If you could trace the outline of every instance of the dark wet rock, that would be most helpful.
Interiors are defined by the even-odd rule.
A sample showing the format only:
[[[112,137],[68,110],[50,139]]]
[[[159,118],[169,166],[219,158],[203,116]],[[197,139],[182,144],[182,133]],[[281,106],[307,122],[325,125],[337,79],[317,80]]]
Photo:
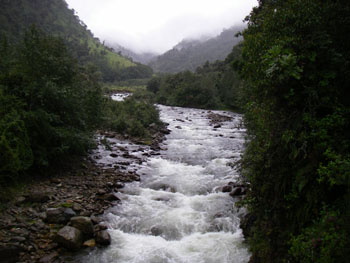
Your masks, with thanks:
[[[48,208],[46,212],[46,222],[56,224],[65,224],[69,221],[71,217],[75,216],[75,213],[72,209],[68,208],[58,207],[60,208]]]
[[[109,193],[99,196],[97,196],[98,201],[99,200],[112,201],[120,201],[119,197],[114,193]]]
[[[107,230],[103,230],[96,233],[96,243],[100,244],[101,245],[106,246],[110,245],[111,241],[111,238]]]
[[[32,193],[25,196],[26,200],[26,201],[36,203],[43,203],[49,200],[50,198],[48,194],[43,192],[32,192]]]
[[[98,189],[97,193],[95,194],[100,195],[104,195],[108,193],[103,189]]]
[[[110,156],[114,158],[118,157],[118,155],[114,153],[111,153]]]
[[[46,255],[39,260],[39,263],[51,263],[55,262],[55,261],[58,257],[59,256],[58,252],[52,252],[51,254],[47,255]]]
[[[23,249],[21,247],[10,245],[0,245],[0,262],[3,263],[13,263],[18,262],[20,254],[21,253]]]
[[[175,128],[179,129],[183,129],[182,128],[181,126],[175,126]]]
[[[68,220],[73,217],[76,216],[76,212],[72,209],[71,208],[67,208],[65,209],[64,210],[64,215]]]
[[[219,124],[216,125],[212,128],[216,129],[221,127],[221,125]]]
[[[156,201],[167,202],[171,201],[170,200],[170,198],[166,197],[161,197],[153,199]]]
[[[164,232],[159,228],[154,226],[154,227],[151,228],[151,234],[154,236],[159,236]]]
[[[161,190],[175,193],[176,191],[177,190],[173,187],[169,185],[160,183],[158,183],[160,184],[156,183],[152,185],[151,184],[150,188],[156,190]]]
[[[219,114],[216,114],[212,112],[208,112],[207,118],[208,117],[210,121],[210,124],[215,125],[215,126],[220,125],[221,128],[221,124],[222,122],[231,121],[233,119],[232,117]]]
[[[88,217],[80,216],[75,217],[71,218],[70,223],[71,226],[81,231],[86,238],[91,237],[93,234],[93,225],[91,219]]]
[[[70,250],[78,250],[82,245],[83,239],[83,235],[81,231],[76,228],[70,226],[66,226],[61,229],[58,232],[56,236],[55,241],[62,246]]]
[[[121,182],[117,182],[114,184],[116,188],[120,189],[125,187],[125,184]]]
[[[72,208],[74,211],[79,212],[83,210],[83,209],[82,205],[81,205],[77,203],[73,203]]]
[[[99,216],[93,215],[90,217],[92,223],[95,225],[100,223],[104,220]]]
[[[227,192],[231,192],[232,190],[232,186],[231,185],[227,185],[222,188],[222,192],[226,193]]]
[[[180,119],[176,119],[176,121],[182,122],[186,122],[184,120]]]
[[[244,188],[240,187],[236,187],[230,192],[230,196],[235,197],[235,196],[239,196],[245,194]]]

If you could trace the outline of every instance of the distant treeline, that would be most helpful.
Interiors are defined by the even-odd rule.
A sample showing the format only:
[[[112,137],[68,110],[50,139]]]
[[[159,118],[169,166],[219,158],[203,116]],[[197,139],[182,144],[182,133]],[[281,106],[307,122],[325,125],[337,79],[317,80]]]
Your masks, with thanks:
[[[240,79],[234,68],[234,61],[238,59],[241,53],[241,47],[237,44],[227,58],[223,61],[217,61],[213,63],[206,62],[203,66],[197,68],[195,73],[188,71],[182,72],[175,74],[168,74],[160,75],[151,79],[147,85],[147,89],[156,94],[156,101],[161,104],[177,106],[201,108],[214,109],[229,109],[236,110],[240,108],[242,104],[241,90],[242,86]]]

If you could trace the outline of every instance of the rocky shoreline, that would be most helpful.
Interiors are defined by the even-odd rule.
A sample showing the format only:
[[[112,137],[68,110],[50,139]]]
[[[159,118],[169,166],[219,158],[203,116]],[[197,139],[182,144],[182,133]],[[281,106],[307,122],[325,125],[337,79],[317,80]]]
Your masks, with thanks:
[[[123,187],[125,183],[140,180],[139,175],[122,169],[103,167],[97,164],[93,158],[85,158],[79,167],[67,173],[35,182],[27,187],[26,191],[20,194],[11,202],[7,204],[7,208],[0,213],[0,262],[5,263],[19,262],[24,263],[34,262],[47,263],[65,263],[65,257],[74,251],[84,247],[104,246],[110,243],[109,236],[106,230],[106,226],[103,222],[103,214],[105,210],[119,202],[117,194]],[[158,154],[159,144],[169,132],[165,125],[160,127],[152,125],[150,131],[152,135],[151,154]],[[103,136],[110,138],[127,139],[122,136],[112,132],[103,132]],[[130,163],[140,161],[125,150],[124,157],[129,158]],[[131,141],[138,142],[137,138],[128,138]]]

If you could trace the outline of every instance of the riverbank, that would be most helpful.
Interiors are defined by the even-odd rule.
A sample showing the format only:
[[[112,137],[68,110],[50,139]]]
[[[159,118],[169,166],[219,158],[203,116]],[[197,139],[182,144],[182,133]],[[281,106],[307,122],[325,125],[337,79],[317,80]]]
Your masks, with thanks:
[[[138,175],[125,169],[124,167],[143,160],[132,155],[127,149],[120,147],[120,154],[124,159],[124,166],[105,167],[98,164],[98,155],[92,155],[82,160],[80,165],[74,165],[71,171],[58,175],[36,181],[27,186],[26,190],[17,195],[0,214],[0,262],[41,262],[45,263],[56,262],[64,262],[62,257],[70,252],[59,245],[55,242],[55,237],[58,231],[68,222],[71,217],[80,216],[90,219],[94,226],[94,231],[97,232],[104,229],[102,218],[104,211],[114,204],[120,201],[117,195],[125,183],[140,180]],[[149,155],[155,154],[159,149],[159,144],[164,138],[165,134],[169,133],[165,125],[151,126],[149,129],[152,135],[152,141],[149,147]],[[105,138],[138,142],[143,141],[138,138],[130,137],[126,138],[116,133],[100,131],[97,137],[100,147],[103,142],[100,138]],[[85,246],[94,246],[91,242]],[[139,144],[140,150],[143,145]]]

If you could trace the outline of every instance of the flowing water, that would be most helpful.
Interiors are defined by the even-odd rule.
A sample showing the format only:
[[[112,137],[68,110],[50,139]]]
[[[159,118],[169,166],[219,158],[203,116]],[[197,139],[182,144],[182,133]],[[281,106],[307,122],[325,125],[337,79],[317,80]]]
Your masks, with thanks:
[[[234,206],[235,199],[228,194],[221,191],[221,187],[238,179],[238,174],[231,164],[240,158],[243,147],[245,130],[240,128],[241,116],[237,114],[224,112],[214,112],[233,118],[221,124],[221,127],[215,128],[209,122],[207,110],[189,109],[175,107],[159,106],[161,119],[169,124],[170,133],[161,145],[160,155],[150,155],[151,149],[145,146],[141,148],[133,144],[115,140],[112,144],[119,147],[127,148],[131,154],[143,160],[131,165],[126,165],[123,169],[130,169],[140,175],[141,181],[127,184],[119,196],[123,201],[106,212],[105,216],[113,243],[105,249],[97,249],[81,258],[80,262],[127,263],[240,263],[248,262],[250,256],[247,248],[243,243],[242,231],[239,227],[239,211]],[[109,152],[103,155],[102,151],[102,157],[98,162],[113,165],[113,161],[123,164],[123,160],[116,160],[109,157]]]

